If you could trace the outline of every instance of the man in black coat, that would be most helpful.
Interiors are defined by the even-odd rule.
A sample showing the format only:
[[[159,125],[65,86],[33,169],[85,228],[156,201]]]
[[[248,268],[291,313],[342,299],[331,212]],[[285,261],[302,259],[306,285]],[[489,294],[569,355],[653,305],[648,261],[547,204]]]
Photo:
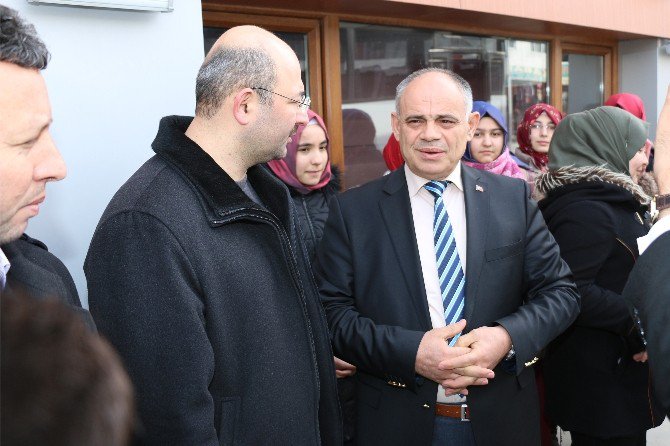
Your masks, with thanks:
[[[23,234],[28,224],[28,220],[38,214],[40,205],[45,199],[47,182],[62,180],[66,174],[65,164],[50,135],[51,111],[45,83],[40,73],[47,65],[49,54],[44,44],[37,35],[33,26],[22,21],[14,10],[0,5],[0,294],[6,297],[10,295],[28,295],[39,298],[52,297],[60,298],[81,314],[85,321],[92,326],[90,315],[82,307],[72,277],[59,259],[49,252],[44,244]]]
[[[350,190],[334,198],[317,256],[316,273],[336,355],[358,367],[357,444],[362,445],[426,445],[435,444],[480,445],[536,445],[540,442],[539,409],[533,369],[529,367],[542,348],[572,322],[579,312],[579,299],[569,271],[535,204],[529,200],[528,186],[522,181],[468,168],[459,161],[479,121],[479,114],[472,112],[472,94],[468,83],[452,72],[430,68],[413,73],[398,86],[392,124],[407,166],[368,184]],[[445,258],[460,259],[465,277],[441,282],[432,226],[437,201],[424,185],[447,179],[442,197],[457,246]],[[443,283],[463,283],[465,298],[460,322],[450,324],[445,317],[449,296]],[[463,332],[456,342],[451,338]],[[439,241],[452,239],[446,234]]]
[[[288,140],[298,124],[306,124],[309,99],[305,96],[298,59],[290,47],[269,32],[248,25],[230,29],[217,41],[203,63],[196,82],[196,118],[173,116],[163,118],[152,147],[156,154],[139,169],[114,196],[97,226],[85,263],[91,311],[100,330],[120,352],[135,387],[143,433],[137,443],[154,445],[181,444],[185,445],[258,444],[334,445],[343,443],[332,354],[325,321],[290,195],[284,185],[259,164],[285,155]]]
[[[647,235],[638,239],[638,245],[641,255],[638,259],[629,277],[623,293],[624,298],[636,309],[647,344],[647,351],[655,392],[668,417],[670,417],[670,331],[668,327],[670,320],[670,251],[670,88],[669,86],[664,106],[659,117],[655,146],[655,157],[654,174],[659,190],[655,203],[660,210],[657,221]]]

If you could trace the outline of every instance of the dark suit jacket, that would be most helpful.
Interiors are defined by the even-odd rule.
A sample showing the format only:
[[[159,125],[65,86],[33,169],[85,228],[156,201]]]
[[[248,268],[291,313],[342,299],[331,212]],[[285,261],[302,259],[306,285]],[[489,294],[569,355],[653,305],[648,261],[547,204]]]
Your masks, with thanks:
[[[45,244],[24,234],[19,238],[0,247],[7,257],[11,265],[7,277],[7,282],[2,294],[6,296],[24,294],[40,299],[51,297],[59,298],[73,308],[90,328],[94,330],[95,326],[89,312],[83,309],[73,280],[65,265],[55,256],[48,251]]]
[[[667,416],[670,416],[670,331],[668,324],[670,317],[670,266],[669,258],[670,248],[670,232],[666,232],[652,243],[648,249],[639,257],[630,275],[623,293],[624,298],[637,308],[642,325],[644,327],[650,366],[656,395],[662,404]]]
[[[387,176],[336,197],[331,201],[329,216],[317,257],[316,272],[336,354],[359,367],[357,444],[431,445],[437,389],[436,383],[415,374],[415,358],[421,338],[431,326],[404,170],[398,169]],[[502,364],[496,368],[496,377],[487,386],[470,388],[468,400],[473,428],[478,445],[539,445],[539,411],[533,370],[523,367],[552,339],[568,326],[579,313],[579,299],[568,269],[534,202],[528,199],[529,191],[525,182],[463,167],[468,244],[467,250],[465,319],[469,322],[466,332],[476,327],[500,324],[510,333],[517,356],[514,371],[505,371]]]

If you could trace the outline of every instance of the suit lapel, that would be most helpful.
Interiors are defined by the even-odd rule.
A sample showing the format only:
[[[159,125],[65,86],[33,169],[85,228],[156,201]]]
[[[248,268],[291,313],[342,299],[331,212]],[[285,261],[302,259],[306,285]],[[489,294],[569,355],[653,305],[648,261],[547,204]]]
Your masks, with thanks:
[[[464,191],[467,227],[467,254],[466,277],[466,294],[464,314],[466,320],[470,320],[475,307],[478,286],[483,265],[489,219],[489,193],[487,185],[482,179],[478,171],[462,165],[462,175]]]
[[[380,211],[390,238],[414,307],[424,329],[428,330],[432,328],[429,313],[415,233],[404,170],[402,167],[388,175],[388,179],[384,187],[384,194],[379,203]]]

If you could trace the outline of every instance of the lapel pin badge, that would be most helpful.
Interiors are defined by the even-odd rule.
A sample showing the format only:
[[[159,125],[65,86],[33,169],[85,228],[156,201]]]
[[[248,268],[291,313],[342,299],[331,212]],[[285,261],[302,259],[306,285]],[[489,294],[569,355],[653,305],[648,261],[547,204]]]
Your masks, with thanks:
[[[475,190],[478,192],[484,192],[484,188],[480,185],[477,184],[475,187]]]

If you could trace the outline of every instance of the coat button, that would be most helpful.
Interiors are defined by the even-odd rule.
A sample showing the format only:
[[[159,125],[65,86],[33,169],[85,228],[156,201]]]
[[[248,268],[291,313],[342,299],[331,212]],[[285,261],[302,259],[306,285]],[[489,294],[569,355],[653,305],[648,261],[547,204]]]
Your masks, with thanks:
[[[423,404],[423,408],[428,409],[430,409],[430,406],[427,404]]]

